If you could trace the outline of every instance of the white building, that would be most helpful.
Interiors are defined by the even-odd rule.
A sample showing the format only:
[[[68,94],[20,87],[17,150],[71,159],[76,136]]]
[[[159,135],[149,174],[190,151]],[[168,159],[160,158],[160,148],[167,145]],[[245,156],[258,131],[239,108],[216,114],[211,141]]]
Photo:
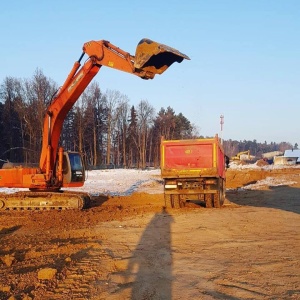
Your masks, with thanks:
[[[268,159],[273,159],[275,155],[276,156],[280,156],[283,155],[283,152],[278,151],[274,151],[272,152],[264,153],[263,152],[262,157]]]
[[[284,155],[282,156],[287,157],[293,157],[295,158],[296,156],[297,160],[297,163],[300,163],[300,150],[298,149],[293,150],[293,149],[291,150],[285,150]]]
[[[278,156],[275,156],[273,161],[274,165],[296,165],[297,159],[297,157]]]

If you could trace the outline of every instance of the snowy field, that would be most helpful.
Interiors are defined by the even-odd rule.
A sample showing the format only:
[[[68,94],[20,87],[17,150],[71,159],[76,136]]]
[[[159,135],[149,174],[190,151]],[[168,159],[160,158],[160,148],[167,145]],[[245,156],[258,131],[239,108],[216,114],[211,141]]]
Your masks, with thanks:
[[[162,181],[160,175],[160,169],[150,170],[122,169],[110,169],[108,170],[93,170],[87,172],[87,179],[83,187],[76,189],[76,190],[88,192],[92,195],[104,194],[105,195],[118,195],[122,196],[130,195],[135,192],[158,193],[163,193],[163,188]]]
[[[110,169],[108,170],[97,170],[87,171],[87,179],[83,187],[79,188],[65,189],[68,190],[75,190],[85,192],[95,196],[100,194],[109,195],[129,195],[135,192],[142,192],[155,194],[158,193],[163,193],[163,182],[160,176],[160,169],[147,170],[125,169]],[[242,189],[258,189],[263,186],[270,186],[291,185],[295,183],[293,181],[269,177],[265,179],[244,187]],[[235,170],[242,169],[269,170],[286,168],[287,166],[271,165],[260,167],[255,164],[245,165],[230,164],[230,168]],[[28,189],[0,188],[0,193],[10,193]],[[288,168],[298,168],[300,174],[300,165],[290,166]]]
[[[129,195],[137,191],[139,192],[154,193],[163,193],[163,187],[159,169],[151,170],[122,169],[110,169],[108,170],[98,170],[86,171],[86,180],[83,187],[77,188],[64,188],[64,190],[83,191],[96,196],[100,194],[109,195]],[[19,191],[25,191],[29,189],[9,188],[0,188],[0,193],[13,193]]]

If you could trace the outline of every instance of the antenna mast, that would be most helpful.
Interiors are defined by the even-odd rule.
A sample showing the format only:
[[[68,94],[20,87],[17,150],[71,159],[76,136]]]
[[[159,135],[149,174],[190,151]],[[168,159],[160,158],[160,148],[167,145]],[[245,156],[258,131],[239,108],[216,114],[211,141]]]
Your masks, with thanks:
[[[220,135],[221,141],[222,144],[223,142],[223,135],[222,137],[223,131],[224,117],[224,115],[221,115],[220,118],[221,131]]]

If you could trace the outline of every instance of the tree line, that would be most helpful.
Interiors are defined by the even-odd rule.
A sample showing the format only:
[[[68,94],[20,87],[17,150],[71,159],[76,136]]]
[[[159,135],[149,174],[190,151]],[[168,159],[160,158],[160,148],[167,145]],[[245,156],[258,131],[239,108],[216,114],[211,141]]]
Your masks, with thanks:
[[[109,90],[102,92],[98,83],[94,81],[86,89],[70,111],[64,123],[60,143],[66,150],[82,152],[87,166],[121,166],[127,168],[144,168],[148,166],[159,167],[160,159],[160,143],[162,136],[166,139],[204,138],[199,134],[197,127],[190,122],[182,113],[177,114],[170,106],[163,108],[157,113],[152,105],[146,100],[142,100],[135,106],[130,104],[129,98],[117,90]],[[51,102],[59,87],[52,79],[46,77],[38,68],[30,79],[20,79],[12,77],[6,77],[0,85],[0,162],[10,161],[30,164],[39,162],[40,153],[42,142],[42,130],[46,108]],[[223,142],[225,152],[228,156],[232,156],[241,151],[250,150],[252,155],[260,155],[265,152],[280,151],[293,148],[291,144],[283,142],[279,144],[273,143],[269,144],[252,141],[238,141],[231,140]]]
[[[118,166],[144,168],[148,165],[159,166],[159,151],[161,135],[168,139],[180,139],[197,137],[195,128],[182,113],[176,114],[172,107],[162,108],[157,115],[152,105],[146,100],[141,100],[137,106],[131,105],[127,96],[115,90],[108,90],[103,93],[97,82],[93,82],[86,89],[70,111],[64,122],[60,143],[66,150],[82,152],[88,166],[113,165]],[[45,112],[59,86],[51,79],[46,77],[38,68],[31,79],[21,79],[10,77],[6,77],[0,86],[0,161],[24,162],[28,164],[38,162],[42,143],[42,131]]]
[[[240,152],[246,151],[250,150],[250,155],[258,159],[262,158],[262,154],[270,152],[278,151],[284,153],[285,150],[292,149],[298,149],[298,144],[296,143],[293,147],[293,145],[287,142],[283,142],[277,143],[274,142],[268,143],[265,141],[264,143],[260,143],[255,140],[251,141],[243,140],[245,141],[240,141],[232,140],[230,139],[223,142],[223,145],[225,153],[230,157],[234,156],[235,155]]]

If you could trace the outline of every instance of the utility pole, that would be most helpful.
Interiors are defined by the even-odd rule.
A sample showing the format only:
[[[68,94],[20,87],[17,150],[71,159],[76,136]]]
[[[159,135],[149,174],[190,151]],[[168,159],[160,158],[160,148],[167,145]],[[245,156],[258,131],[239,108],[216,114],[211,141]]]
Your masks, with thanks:
[[[220,136],[222,145],[223,143],[223,136],[222,138],[223,131],[224,117],[224,115],[221,115],[220,118],[221,131]]]

